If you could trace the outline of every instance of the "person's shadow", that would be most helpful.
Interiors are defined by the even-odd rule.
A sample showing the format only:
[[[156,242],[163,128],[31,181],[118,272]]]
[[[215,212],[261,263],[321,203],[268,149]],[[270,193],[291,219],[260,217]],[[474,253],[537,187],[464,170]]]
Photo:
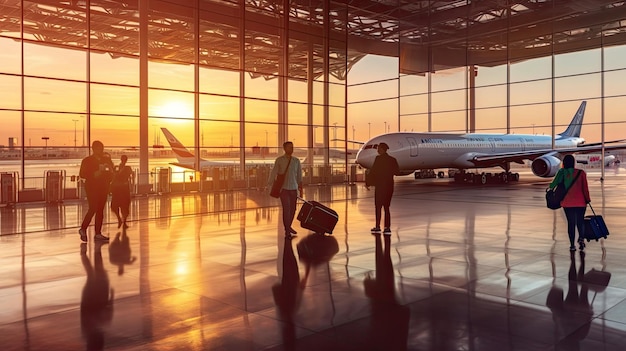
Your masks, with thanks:
[[[93,267],[87,255],[87,243],[81,243],[81,260],[87,276],[86,282],[82,292],[81,305],[81,328],[83,336],[86,340],[86,350],[104,350],[104,327],[111,322],[113,314],[113,302],[114,296],[113,289],[110,288],[108,276],[104,268],[101,251],[102,242],[95,242],[94,247]]]
[[[272,288],[274,300],[277,307],[277,311],[281,321],[283,341],[285,350],[295,350],[296,331],[295,330],[294,317],[297,310],[299,308],[304,286],[300,285],[300,279],[299,270],[292,246],[292,239],[286,236],[283,243],[282,258],[282,274],[280,278],[280,282],[276,283]]]
[[[375,262],[376,266],[375,277],[368,273],[364,281],[364,287],[366,295],[370,300],[372,313],[371,320],[370,344],[371,350],[407,350],[409,324],[410,320],[410,309],[406,306],[402,305],[397,301],[395,293],[394,274],[390,251],[390,236],[384,236],[384,249],[381,241],[381,235],[375,235]]]
[[[588,298],[589,286],[585,278],[585,252],[580,252],[580,266],[578,272],[576,271],[575,252],[571,252],[570,257],[570,266],[568,274],[568,288],[567,295],[563,298],[564,292],[562,288],[553,286],[550,291],[547,298],[546,304],[550,309],[552,313],[556,328],[560,328],[559,332],[566,335],[559,345],[568,350],[579,350],[581,341],[586,338],[589,332],[593,315],[593,310]],[[578,287],[579,283],[581,286],[579,293]]]
[[[111,264],[118,266],[118,275],[123,275],[124,271],[124,266],[129,265],[135,262],[136,258],[135,256],[131,256],[130,240],[126,233],[126,227],[121,231],[123,232],[118,232],[113,240],[109,243],[109,260]]]

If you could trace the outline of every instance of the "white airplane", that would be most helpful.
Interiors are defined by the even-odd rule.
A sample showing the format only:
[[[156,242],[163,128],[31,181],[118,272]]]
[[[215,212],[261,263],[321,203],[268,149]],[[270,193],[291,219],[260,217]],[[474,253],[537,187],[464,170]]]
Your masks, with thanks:
[[[200,170],[207,167],[216,166],[234,165],[239,162],[233,161],[212,161],[200,158],[200,162],[198,167],[196,167],[196,160],[195,155],[186,148],[167,128],[162,127],[161,130],[165,136],[171,148],[175,155],[177,162],[171,163],[173,165],[184,168],[195,170]]]
[[[591,154],[579,154],[575,155],[576,162],[582,164],[593,167],[599,167],[602,163],[602,153],[593,153]],[[611,166],[615,163],[616,159],[615,155],[605,154],[604,159],[604,165],[607,167]]]
[[[566,154],[596,152],[602,149],[602,144],[583,145],[585,141],[580,135],[586,104],[583,100],[568,127],[554,138],[555,149],[552,148],[552,137],[543,135],[469,133],[463,134],[430,132],[426,133],[402,132],[390,133],[377,136],[362,145],[357,154],[356,163],[365,168],[371,168],[376,157],[378,144],[385,141],[390,147],[388,153],[397,159],[402,175],[407,175],[419,170],[442,168],[460,169],[454,177],[457,182],[463,181],[484,184],[493,178],[497,181],[519,180],[519,174],[510,172],[510,162],[523,164],[525,160],[532,160],[531,169],[536,176],[548,178],[554,176],[560,167],[562,156]],[[505,171],[497,175],[465,173],[469,169],[487,168],[500,167]],[[610,145],[604,144],[605,149],[623,149],[624,145]]]

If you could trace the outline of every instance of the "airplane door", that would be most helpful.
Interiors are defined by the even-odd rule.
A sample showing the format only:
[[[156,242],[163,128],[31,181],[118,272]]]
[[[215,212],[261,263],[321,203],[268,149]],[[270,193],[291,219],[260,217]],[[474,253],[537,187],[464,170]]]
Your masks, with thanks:
[[[410,155],[411,157],[415,157],[418,156],[418,144],[414,137],[407,137],[407,141],[410,147]]]

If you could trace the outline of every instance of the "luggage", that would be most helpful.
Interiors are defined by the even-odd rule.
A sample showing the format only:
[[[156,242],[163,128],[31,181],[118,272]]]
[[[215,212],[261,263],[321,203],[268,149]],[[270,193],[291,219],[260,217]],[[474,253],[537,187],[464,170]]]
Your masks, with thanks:
[[[338,220],[338,216],[336,212],[330,208],[323,205],[315,201],[307,201],[301,198],[304,202],[296,218],[300,221],[302,227],[313,231],[316,233],[327,233],[332,234],[334,228]]]
[[[595,240],[597,241],[601,238],[606,239],[609,234],[608,229],[602,216],[600,215],[596,215],[591,205],[589,205],[592,210],[593,215],[589,215],[584,218],[585,223],[584,226],[585,230],[584,236],[587,241]]]

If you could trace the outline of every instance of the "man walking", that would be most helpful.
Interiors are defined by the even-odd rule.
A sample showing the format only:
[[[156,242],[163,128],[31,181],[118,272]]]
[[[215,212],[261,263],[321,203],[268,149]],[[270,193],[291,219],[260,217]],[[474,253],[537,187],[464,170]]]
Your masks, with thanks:
[[[109,154],[104,153],[104,147],[102,142],[97,140],[92,143],[92,155],[86,157],[82,160],[79,174],[80,178],[85,179],[85,189],[89,207],[87,212],[84,217],[82,224],[79,230],[80,240],[87,243],[87,229],[90,224],[93,217],[95,214],[95,231],[94,240],[99,241],[109,241],[109,238],[101,234],[104,215],[104,211],[109,193],[109,188],[113,175],[114,166]]]
[[[302,197],[302,172],[300,160],[296,157],[292,156],[294,149],[292,141],[287,141],[283,144],[284,154],[276,159],[268,180],[268,186],[271,190],[272,185],[278,174],[284,174],[285,176],[281,191],[279,196],[281,201],[283,212],[283,221],[285,232],[285,236],[290,237],[298,234],[291,226],[295,215],[298,192]]]

